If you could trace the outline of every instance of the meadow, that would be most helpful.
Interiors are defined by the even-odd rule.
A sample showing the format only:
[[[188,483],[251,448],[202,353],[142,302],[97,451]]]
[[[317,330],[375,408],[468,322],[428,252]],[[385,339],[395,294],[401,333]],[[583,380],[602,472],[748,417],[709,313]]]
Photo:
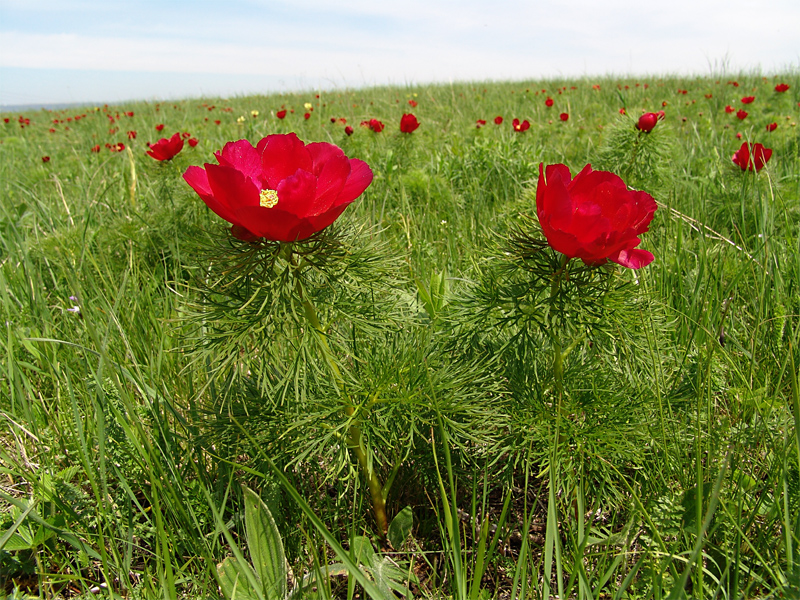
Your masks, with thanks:
[[[0,130],[0,349],[0,592],[11,598],[459,598],[679,599],[800,598],[800,73],[792,70],[776,75],[742,74],[696,77],[598,78],[395,87],[91,106],[1,114]],[[291,132],[305,142],[329,142],[370,166],[374,180],[329,228],[295,245],[238,240],[182,177],[187,168],[210,163],[227,142]],[[639,269],[566,260],[548,245],[537,217],[536,194],[541,164],[611,171],[659,204],[641,244],[655,259]],[[762,144],[773,152],[761,170],[741,168],[731,158],[745,142]],[[186,143],[169,161],[147,155],[148,144],[177,133]],[[635,127],[642,112],[664,113],[649,133]],[[402,115],[414,114],[420,127],[401,133]]]

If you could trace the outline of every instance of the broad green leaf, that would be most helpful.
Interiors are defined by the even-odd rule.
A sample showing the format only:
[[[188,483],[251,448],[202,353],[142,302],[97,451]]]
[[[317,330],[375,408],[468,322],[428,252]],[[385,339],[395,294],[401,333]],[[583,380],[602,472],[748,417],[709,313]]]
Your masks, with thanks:
[[[413,525],[413,513],[410,506],[405,506],[394,518],[390,524],[388,530],[388,538],[391,544],[394,549],[399,549],[410,533]]]
[[[379,559],[376,554],[370,541],[366,536],[355,536],[351,542],[351,550],[354,561],[358,564],[370,567],[377,563]]]
[[[287,593],[286,585],[288,572],[286,560],[280,534],[273,517],[266,505],[257,494],[248,488],[244,486],[245,512],[245,525],[247,537],[247,543],[254,569],[260,579],[268,599],[284,599]]]
[[[229,600],[261,600],[261,596],[253,589],[249,582],[247,571],[249,571],[251,576],[255,579],[256,575],[248,564],[239,562],[235,557],[227,557],[217,568],[220,582],[220,586],[224,596]]]

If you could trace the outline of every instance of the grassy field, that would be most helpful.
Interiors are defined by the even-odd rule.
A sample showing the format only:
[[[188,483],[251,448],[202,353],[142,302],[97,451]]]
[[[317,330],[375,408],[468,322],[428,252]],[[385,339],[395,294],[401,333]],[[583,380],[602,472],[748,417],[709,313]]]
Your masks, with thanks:
[[[767,77],[745,74],[695,78],[597,79],[478,83],[147,103],[4,114],[0,129],[0,293],[5,331],[0,336],[0,590],[11,597],[274,598],[289,592],[266,587],[265,555],[279,556],[272,516],[291,572],[289,590],[312,597],[549,598],[800,598],[800,127],[800,72]],[[375,180],[331,228],[301,248],[307,261],[301,280],[271,245],[237,242],[181,177],[188,166],[209,163],[227,141],[292,132],[305,141],[330,141],[371,166]],[[634,271],[612,264],[591,268],[574,259],[562,270],[559,256],[541,244],[534,195],[541,163],[610,170],[660,203],[641,247],[656,255],[651,265]],[[774,150],[763,171],[742,171],[730,158],[746,140]],[[195,140],[169,162],[146,156],[147,144],[177,132]],[[666,116],[649,135],[635,130],[638,115],[663,110]],[[375,484],[391,524],[385,537],[376,519]],[[422,125],[411,134],[399,132],[400,115],[411,112]],[[304,317],[298,290],[316,307],[319,328]],[[233,568],[245,580],[232,593],[224,581]],[[385,123],[381,133],[361,125],[372,118]],[[514,132],[513,118],[531,122],[528,131]]]

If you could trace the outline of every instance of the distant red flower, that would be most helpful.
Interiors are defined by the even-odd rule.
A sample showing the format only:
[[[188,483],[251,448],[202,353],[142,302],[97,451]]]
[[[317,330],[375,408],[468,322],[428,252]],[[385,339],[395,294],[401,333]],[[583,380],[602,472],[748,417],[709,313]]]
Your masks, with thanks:
[[[150,150],[146,153],[153,158],[159,161],[171,160],[175,156],[183,149],[184,141],[180,133],[175,133],[170,139],[163,138],[154,144],[149,144]]]
[[[741,97],[741,102],[744,104],[748,104],[752,103],[755,99],[755,98],[756,97],[752,96]]]
[[[708,93],[703,96],[707,99],[711,99],[713,96],[713,94],[709,93]]]
[[[411,133],[417,129],[420,124],[414,114],[410,113],[406,114],[404,113],[401,118],[400,123],[400,131],[403,133]]]
[[[726,105],[725,110],[726,113],[730,114],[734,112],[735,110],[732,106],[728,105]]]
[[[624,115],[626,114],[626,109],[624,107],[619,109],[619,114]]]
[[[665,120],[665,111],[661,110],[656,113],[658,120]]]
[[[199,142],[197,138],[196,138],[193,137],[189,138],[187,142],[189,145],[192,148],[197,146]]]
[[[740,111],[737,111],[736,115],[738,119],[743,120],[748,116],[748,113],[742,109],[738,110]]]
[[[515,132],[523,132],[527,131],[530,127],[530,122],[526,119],[521,122],[516,117],[512,122],[512,127]]]
[[[165,125],[163,124],[157,124],[155,127],[156,131],[160,132],[164,129]]]
[[[418,105],[418,104],[415,100],[411,99],[409,101],[408,99],[408,104],[413,108],[417,107]]]
[[[303,114],[305,120],[308,120],[310,117],[311,116],[309,112],[307,112]]]
[[[351,136],[352,135],[354,131],[353,127],[348,125],[349,126],[346,126],[344,131],[347,136]]]
[[[49,129],[49,133],[55,133],[57,129],[51,128]]]
[[[663,101],[662,103],[662,107],[666,107],[668,106],[668,102],[667,101]]]
[[[98,144],[91,148],[91,152],[95,153],[99,153],[101,149],[100,145]]]
[[[657,114],[651,112],[647,112],[640,117],[636,125],[637,129],[645,133],[650,133],[655,127],[657,123],[659,118]]]
[[[367,127],[374,132],[378,133],[382,132],[385,126],[381,121],[375,118],[372,118],[367,121],[363,121],[360,125]]]
[[[548,107],[552,107],[554,104],[554,102],[552,98],[548,97],[545,101],[545,105]]]
[[[593,86],[592,84],[592,89],[595,90],[600,90],[601,88],[602,87],[598,84],[594,84]]]
[[[335,124],[337,120],[336,117],[331,117],[330,120],[331,123],[334,124]]]
[[[735,137],[737,138],[735,139],[742,139],[742,137],[743,137],[741,132],[738,132]]]
[[[280,110],[276,112],[276,117],[279,119],[284,119],[286,116],[287,112],[284,108],[284,110]]]
[[[221,123],[221,121],[219,120],[214,120],[215,125],[219,126]]]
[[[568,167],[562,164],[544,166],[540,163],[536,199],[537,216],[549,244],[554,249],[570,258],[580,258],[585,264],[602,264],[609,260],[628,268],[637,269],[647,265],[655,259],[650,252],[638,248],[641,234],[647,231],[657,207],[655,200],[646,192],[629,190],[619,175],[604,171],[593,171],[589,164],[573,178]]]
[[[790,88],[789,84],[781,83],[779,84],[774,87],[775,91],[780,93],[785,92]]]
[[[776,130],[777,128],[777,122],[772,122],[766,126],[766,130],[769,132],[772,132]]]
[[[10,118],[7,117],[3,119],[4,123],[8,124],[9,122],[10,124]]]
[[[751,144],[744,142],[737,152],[733,155],[732,160],[742,170],[760,171],[769,160],[773,151],[759,143]]]
[[[496,116],[494,119],[495,126],[496,125],[501,125],[503,122],[503,117],[501,116]]]
[[[560,120],[564,122],[568,121],[569,118],[569,114],[565,112],[559,115]]]
[[[181,135],[182,138],[187,139],[191,137],[191,136],[190,132],[183,132]]]
[[[480,119],[479,118],[476,122],[476,127],[479,128],[486,125],[486,120]]]
[[[284,242],[304,240],[332,224],[340,215],[372,182],[373,174],[368,165],[359,159],[348,159],[341,149],[330,143],[303,143],[294,133],[269,135],[258,142],[255,148],[247,139],[228,143],[215,155],[219,164],[206,163],[204,167],[192,166],[184,172],[184,178],[211,210],[231,224],[231,233],[243,241],[254,241],[260,238]]]
[[[127,132],[127,137],[132,140],[137,138],[137,132],[134,130],[132,130]]]
[[[134,116],[134,112],[133,111],[129,111],[125,113],[127,117],[132,117]]]
[[[50,156],[45,155],[47,156],[42,156],[42,158],[41,158],[43,163],[47,163],[51,161]]]

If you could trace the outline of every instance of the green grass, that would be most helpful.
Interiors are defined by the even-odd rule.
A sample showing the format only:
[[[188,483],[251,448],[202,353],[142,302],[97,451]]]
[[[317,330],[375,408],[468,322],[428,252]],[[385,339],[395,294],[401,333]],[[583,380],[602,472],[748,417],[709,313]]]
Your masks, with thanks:
[[[411,505],[415,518],[411,536],[388,556],[414,577],[411,594],[426,597],[697,598],[800,598],[800,133],[800,72],[767,77],[755,74],[694,78],[593,79],[372,89],[25,112],[31,123],[21,129],[17,112],[0,125],[0,286],[4,328],[0,341],[0,589],[17,597],[94,597],[93,586],[123,597],[220,597],[216,567],[244,537],[243,483],[260,493],[282,533],[287,557],[298,579],[335,561],[333,539],[345,545],[365,533],[378,542],[364,477],[343,442],[354,417],[381,482],[393,481],[386,503],[390,518]],[[294,292],[241,266],[263,255],[228,242],[226,228],[180,177],[186,167],[210,162],[226,141],[292,131],[305,141],[329,141],[372,166],[375,181],[336,223],[325,269],[305,282],[328,333],[325,344],[347,390],[346,399],[322,357],[322,340],[278,300]],[[642,245],[657,257],[645,269],[571,269],[569,318],[544,322],[537,294],[550,285],[525,256],[525,235],[535,231],[534,191],[540,162],[611,169],[661,204]],[[186,131],[200,141],[163,165],[145,155],[147,141]],[[729,158],[744,140],[763,143],[775,152],[762,173],[742,173]],[[633,153],[635,116],[664,108],[666,117]],[[310,595],[343,597],[364,591],[333,576]],[[563,396],[553,372],[554,347],[575,345],[564,361]],[[757,97],[743,122],[724,110],[749,94]],[[410,136],[398,132],[401,114],[413,111],[422,125]],[[358,125],[375,116],[387,125],[381,134]],[[531,120],[530,131],[515,134],[510,123],[514,117]],[[234,295],[219,293],[222,281],[245,281]],[[104,146],[119,141],[132,151],[112,152]],[[281,106],[296,112],[276,119]]]

